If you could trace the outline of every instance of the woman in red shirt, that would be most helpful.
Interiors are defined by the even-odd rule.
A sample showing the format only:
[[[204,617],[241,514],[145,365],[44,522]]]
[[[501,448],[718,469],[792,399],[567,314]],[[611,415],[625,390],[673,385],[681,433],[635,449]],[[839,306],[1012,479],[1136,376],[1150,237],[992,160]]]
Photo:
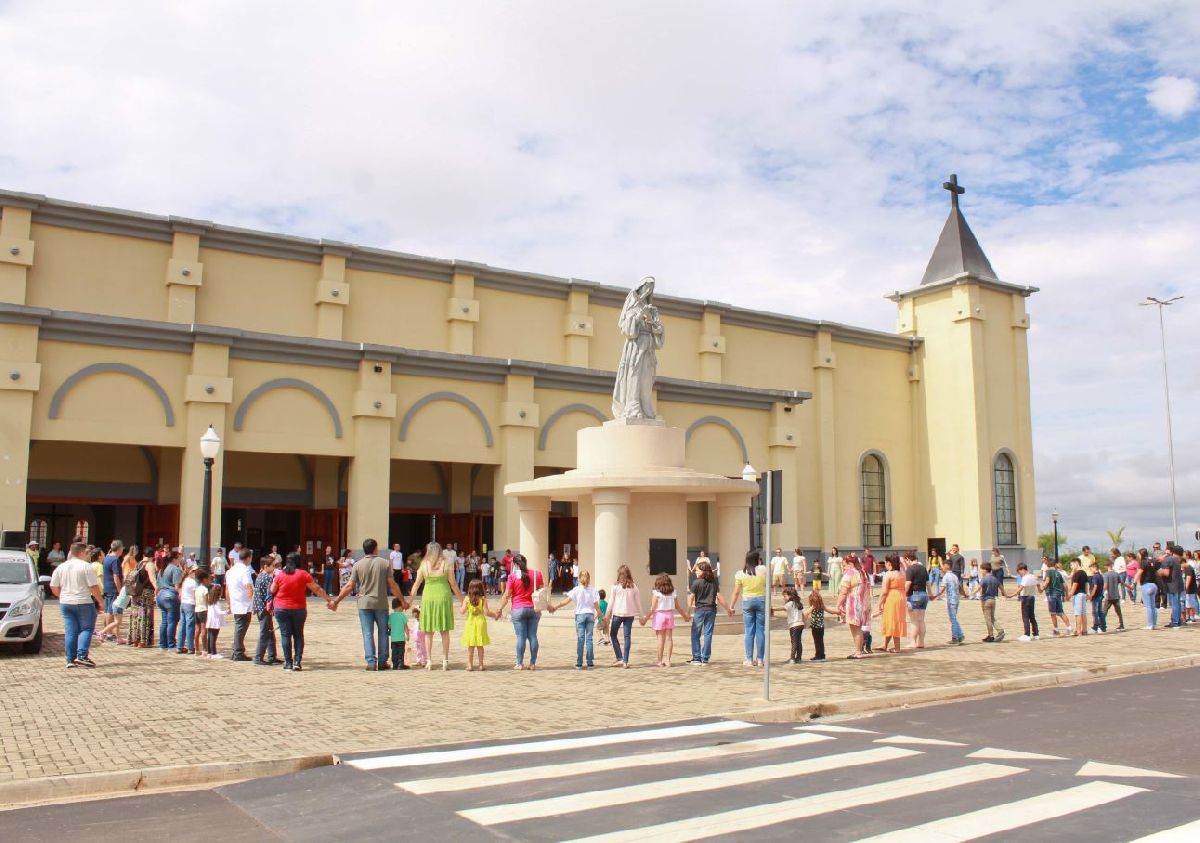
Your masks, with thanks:
[[[530,654],[529,670],[535,670],[538,653],[537,631],[541,613],[534,604],[534,593],[545,585],[545,579],[539,570],[529,571],[526,558],[518,553],[513,559],[512,571],[507,580],[505,592],[498,610],[492,617],[499,620],[505,607],[511,602],[512,608],[510,615],[516,635],[516,653],[515,670],[523,670],[525,647],[528,642]]]
[[[271,587],[273,612],[280,634],[284,660],[284,671],[301,671],[304,645],[304,627],[307,615],[307,591],[326,599],[327,605],[331,606],[331,598],[302,565],[304,560],[298,552],[288,553],[283,569],[275,574]]]

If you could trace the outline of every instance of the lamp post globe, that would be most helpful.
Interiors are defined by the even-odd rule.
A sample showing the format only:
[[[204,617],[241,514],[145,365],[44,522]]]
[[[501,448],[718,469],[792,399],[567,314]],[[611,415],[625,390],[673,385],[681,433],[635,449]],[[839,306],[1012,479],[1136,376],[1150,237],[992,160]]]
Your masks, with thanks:
[[[211,519],[212,497],[212,468],[221,446],[221,439],[211,424],[200,440],[200,449],[204,465],[204,482],[202,500],[200,540],[200,554],[197,567],[201,570],[209,570],[211,555]]]

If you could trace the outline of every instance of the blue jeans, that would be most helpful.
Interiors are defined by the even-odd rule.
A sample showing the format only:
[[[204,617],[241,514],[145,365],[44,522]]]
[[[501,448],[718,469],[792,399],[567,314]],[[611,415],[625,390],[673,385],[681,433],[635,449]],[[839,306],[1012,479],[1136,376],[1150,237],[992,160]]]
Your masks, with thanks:
[[[1103,596],[1091,599],[1093,621],[1092,626],[1093,631],[1107,631],[1107,625],[1105,615],[1103,609],[1104,599]]]
[[[90,602],[83,604],[73,604],[59,603],[64,625],[65,640],[64,644],[66,661],[69,665],[78,658],[87,658],[96,621],[97,611],[95,604]]]
[[[576,614],[575,619],[575,625],[577,644],[577,652],[576,667],[582,667],[586,648],[586,664],[590,667],[594,665],[593,634],[595,619],[595,614]]]
[[[327,594],[331,594],[334,592],[335,572],[332,567],[327,567],[324,572],[323,577],[323,587]]]
[[[694,611],[691,626],[692,661],[706,663],[710,660],[716,611],[715,607],[705,607],[697,606]]]
[[[1145,583],[1141,585],[1142,599],[1145,608],[1146,620],[1146,626],[1153,627],[1157,625],[1157,600],[1158,588],[1156,583]]]
[[[375,667],[381,663],[386,663],[389,651],[388,608],[383,607],[373,610],[359,609],[358,613],[362,635],[364,651],[366,662],[369,667]]]
[[[631,646],[631,637],[633,617],[614,616],[611,623],[610,633],[611,641],[615,654],[616,660],[628,664]],[[624,649],[618,639],[618,632],[623,630]]]
[[[156,605],[161,609],[159,631],[159,649],[166,650],[176,648],[176,638],[180,617],[180,602],[178,594],[175,590],[167,589],[160,589],[156,597]]]
[[[745,660],[762,660],[765,646],[765,597],[743,598],[742,605],[744,628]]]
[[[276,608],[274,612],[276,624],[279,628],[281,648],[283,652],[285,665],[299,664],[302,659],[304,647],[304,630],[307,614],[307,609],[298,609]],[[293,663],[293,652],[295,657]]]
[[[951,630],[953,640],[960,640],[964,638],[963,631],[958,621],[957,616],[959,608],[959,600],[957,594],[953,598],[947,593],[946,604]]]
[[[531,666],[536,665],[538,653],[538,643],[537,632],[540,616],[531,606],[517,609],[513,609],[510,614],[516,637],[516,659],[515,664],[520,665],[524,663],[524,657],[527,642],[529,649]]]
[[[1182,593],[1167,593],[1168,604],[1170,609],[1171,625],[1177,627],[1182,625]]]
[[[191,649],[193,645],[196,622],[196,613],[194,604],[181,604],[181,623],[179,647],[182,649]]]

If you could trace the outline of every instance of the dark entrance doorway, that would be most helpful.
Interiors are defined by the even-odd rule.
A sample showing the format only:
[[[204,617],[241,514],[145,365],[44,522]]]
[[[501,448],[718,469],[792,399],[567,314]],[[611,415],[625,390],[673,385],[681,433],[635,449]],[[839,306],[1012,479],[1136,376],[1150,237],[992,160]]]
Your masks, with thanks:
[[[937,555],[940,558],[945,559],[947,548],[946,540],[943,538],[929,538],[927,541],[927,552],[929,556]]]

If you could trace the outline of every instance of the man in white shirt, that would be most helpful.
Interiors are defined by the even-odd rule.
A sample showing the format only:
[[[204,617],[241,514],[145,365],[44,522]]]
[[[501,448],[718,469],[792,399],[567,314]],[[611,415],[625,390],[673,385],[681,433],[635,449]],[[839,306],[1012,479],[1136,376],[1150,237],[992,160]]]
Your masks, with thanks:
[[[226,592],[230,613],[234,619],[234,637],[231,661],[251,661],[245,652],[245,637],[249,628],[253,599],[253,579],[251,567],[244,562],[239,553],[238,557],[229,569],[226,576]],[[229,556],[234,559],[234,550]]]
[[[773,589],[782,590],[786,583],[786,574],[788,567],[788,559],[783,555],[782,548],[777,548],[770,562],[771,577]]]
[[[793,557],[791,563],[792,574],[795,587],[802,590],[806,587],[807,581],[808,565],[807,560],[799,547],[795,548]]]
[[[67,669],[96,667],[88,655],[99,606],[103,599],[99,579],[92,564],[84,559],[87,549],[85,544],[78,542],[72,544],[67,560],[58,566],[51,575],[50,591],[59,598],[65,633],[64,645]]]
[[[213,584],[221,585],[223,589],[225,585],[227,566],[227,562],[226,558],[222,552],[218,551],[211,560],[210,569],[213,576]]]
[[[392,572],[392,577],[398,587],[402,586],[404,564],[405,560],[399,543],[394,543],[389,554],[389,560]]]

